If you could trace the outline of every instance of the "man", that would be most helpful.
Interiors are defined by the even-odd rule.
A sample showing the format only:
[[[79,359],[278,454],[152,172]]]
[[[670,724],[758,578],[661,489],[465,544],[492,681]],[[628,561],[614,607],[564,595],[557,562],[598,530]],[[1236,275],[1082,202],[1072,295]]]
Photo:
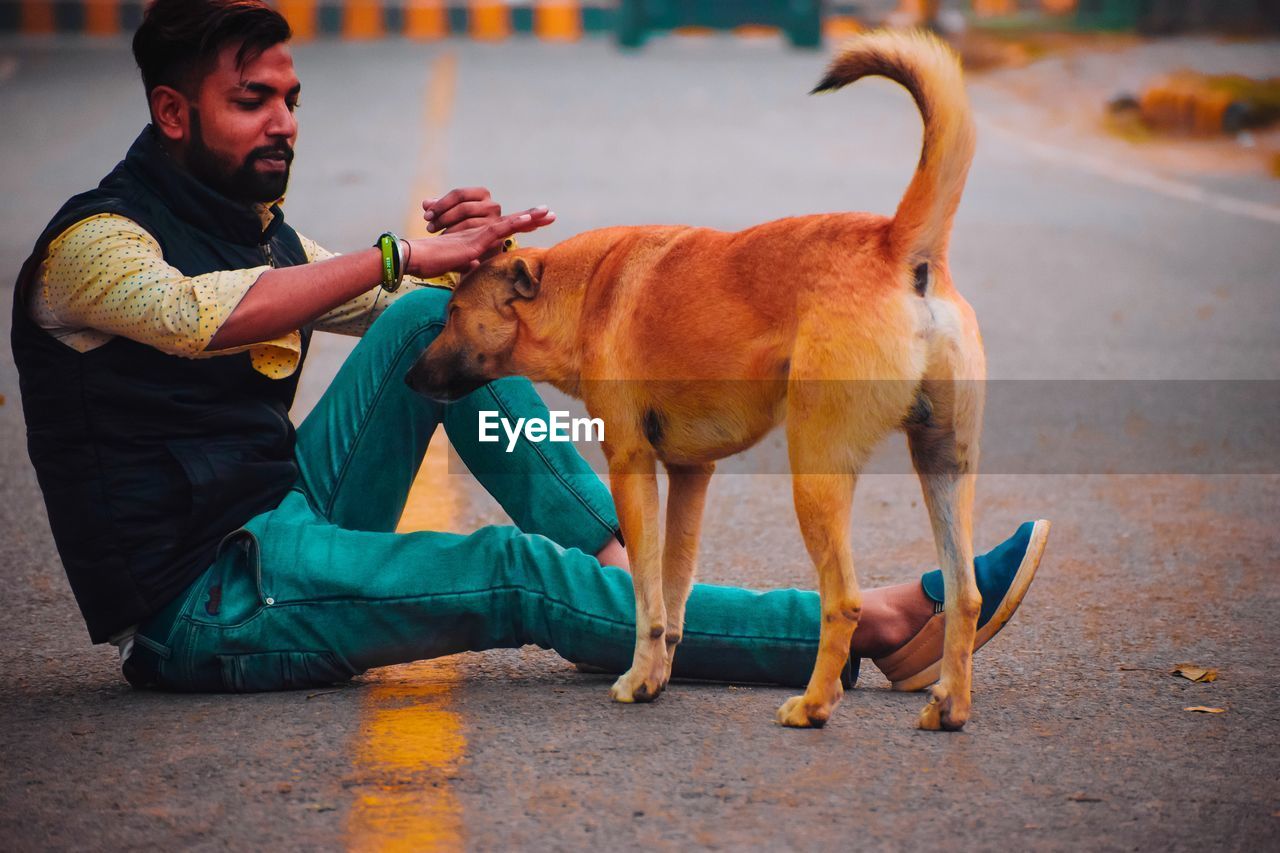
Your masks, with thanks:
[[[279,207],[292,165],[299,91],[283,17],[258,0],[156,0],[132,42],[150,104],[151,122],[100,187],[70,199],[42,234],[15,287],[13,343],[28,430],[28,441],[60,555],[94,642],[116,642],[130,683],[186,690],[269,690],[343,681],[370,667],[471,650],[537,643],[583,665],[621,671],[629,662],[634,635],[633,597],[609,492],[570,445],[519,443],[512,454],[477,440],[478,411],[545,419],[548,413],[528,381],[497,381],[448,408],[415,396],[400,379],[443,326],[451,282],[520,234],[554,221],[546,207],[504,216],[485,190],[458,190],[423,204],[433,238],[406,241],[384,234],[376,247],[336,257],[292,230]],[[819,613],[816,593],[695,587],[675,675],[786,684],[804,683],[817,649]],[[941,574],[931,571],[921,582],[867,592],[853,657],[871,656],[901,688],[923,687],[941,654]],[[429,438],[442,422],[456,450],[517,523],[470,534],[393,533]],[[1029,524],[977,564],[988,638],[1016,608],[1040,558],[1045,527]],[[363,336],[324,396],[296,433],[287,415],[313,328]]]

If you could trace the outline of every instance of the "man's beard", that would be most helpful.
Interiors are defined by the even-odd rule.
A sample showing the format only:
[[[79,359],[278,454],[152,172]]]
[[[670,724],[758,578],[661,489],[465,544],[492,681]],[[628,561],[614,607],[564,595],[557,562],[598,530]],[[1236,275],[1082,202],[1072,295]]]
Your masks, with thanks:
[[[282,197],[287,186],[294,152],[287,144],[258,147],[249,152],[242,163],[233,167],[206,145],[198,109],[192,108],[190,113],[191,129],[191,140],[186,152],[185,165],[199,180],[228,198],[238,201],[253,203],[271,203]],[[268,157],[284,158],[285,168],[280,172],[261,173],[254,169],[255,161]]]

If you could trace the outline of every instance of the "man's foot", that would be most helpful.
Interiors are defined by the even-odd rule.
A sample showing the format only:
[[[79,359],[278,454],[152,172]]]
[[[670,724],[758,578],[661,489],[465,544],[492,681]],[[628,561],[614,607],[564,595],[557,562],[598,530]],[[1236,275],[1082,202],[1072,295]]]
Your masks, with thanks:
[[[982,601],[974,647],[975,651],[996,635],[1009,620],[1021,602],[1035,574],[1044,550],[1050,527],[1048,520],[1023,523],[1012,537],[988,553],[975,558],[975,577]],[[875,657],[873,661],[898,691],[918,691],[937,681],[940,676],[944,631],[944,617],[940,609],[944,598],[942,572],[936,570],[924,575],[918,588],[937,611],[928,617],[909,639],[888,653]],[[906,601],[908,606],[897,611],[899,618],[882,620],[889,630],[900,629],[902,624],[920,618],[918,602]],[[859,644],[855,633],[855,654]]]
[[[940,611],[943,600],[943,581],[940,569],[925,574],[920,581],[864,591],[862,619],[852,641],[852,654],[840,681],[849,690],[857,683],[860,658],[869,657],[893,683],[894,690],[917,691],[937,681],[940,676],[944,619]],[[1044,550],[1050,525],[1046,519],[1022,524],[1014,535],[991,551],[975,558],[975,576],[983,601],[975,644],[975,651],[993,637],[1016,611],[1035,573]],[[616,675],[620,671],[581,662],[574,665],[582,673]]]

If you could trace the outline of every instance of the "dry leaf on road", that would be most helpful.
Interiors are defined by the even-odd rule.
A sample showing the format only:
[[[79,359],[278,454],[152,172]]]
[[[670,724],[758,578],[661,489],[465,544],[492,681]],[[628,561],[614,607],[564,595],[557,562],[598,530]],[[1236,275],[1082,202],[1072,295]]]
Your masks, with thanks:
[[[1187,711],[1214,714],[1218,714],[1225,713],[1226,709],[1222,708],[1203,706],[1190,706],[1183,709]]]
[[[1217,669],[1205,667],[1192,663],[1178,663],[1169,674],[1183,677],[1194,682],[1211,682],[1216,680],[1218,673]]]

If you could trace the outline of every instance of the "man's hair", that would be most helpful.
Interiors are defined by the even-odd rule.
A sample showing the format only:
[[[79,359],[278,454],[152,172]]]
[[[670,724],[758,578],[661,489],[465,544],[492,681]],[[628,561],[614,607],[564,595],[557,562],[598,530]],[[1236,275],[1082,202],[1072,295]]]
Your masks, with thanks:
[[[132,49],[142,77],[148,98],[155,87],[165,84],[193,97],[204,76],[211,70],[221,49],[229,44],[240,43],[235,59],[237,68],[241,68],[273,45],[289,40],[292,34],[285,17],[261,0],[155,0],[146,11],[143,21],[133,37]]]

